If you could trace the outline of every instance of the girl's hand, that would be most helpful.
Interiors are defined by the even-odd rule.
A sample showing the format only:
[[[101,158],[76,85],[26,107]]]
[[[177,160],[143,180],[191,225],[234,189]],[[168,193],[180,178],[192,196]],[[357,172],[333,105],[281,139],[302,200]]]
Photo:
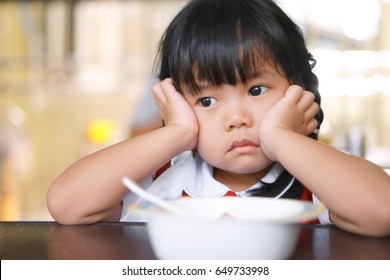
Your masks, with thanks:
[[[260,126],[259,136],[262,144],[263,151],[265,152],[266,156],[275,161],[277,161],[276,152],[273,145],[274,141],[273,142],[274,137],[278,137],[280,131],[290,131],[304,135],[310,135],[316,128],[318,123],[314,118],[319,110],[318,104],[314,102],[314,94],[308,91],[303,90],[300,86],[292,85],[287,90],[284,97],[277,102],[265,115]],[[287,146],[288,144],[288,139],[285,139]]]
[[[197,120],[192,108],[191,107],[180,93],[174,88],[172,79],[168,78],[155,85],[152,89],[155,101],[158,106],[166,127],[169,126],[176,126],[187,131],[188,135],[193,135],[187,139],[191,139],[188,144],[188,150],[191,150],[196,147],[199,129]],[[177,139],[178,141],[181,139]]]

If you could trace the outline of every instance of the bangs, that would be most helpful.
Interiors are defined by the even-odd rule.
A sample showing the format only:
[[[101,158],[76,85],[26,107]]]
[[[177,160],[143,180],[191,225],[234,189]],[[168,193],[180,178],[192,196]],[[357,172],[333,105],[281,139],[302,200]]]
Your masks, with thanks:
[[[238,82],[245,82],[259,72],[266,64],[277,69],[275,60],[264,36],[264,30],[260,30],[255,18],[248,15],[248,10],[235,10],[230,7],[220,6],[218,11],[202,9],[202,13],[191,15],[192,19],[187,20],[187,24],[175,28],[181,30],[181,34],[175,36],[176,43],[170,51],[168,64],[170,72],[166,73],[167,77],[171,77],[176,88],[179,92],[183,93],[183,88],[187,89],[192,96],[200,92],[199,82],[217,86],[225,84],[234,85]]]
[[[253,40],[253,36],[248,36],[239,29],[240,24],[237,25],[237,33],[229,33],[236,36],[224,36],[227,32],[221,32],[214,36],[213,43],[203,42],[191,50],[189,60],[193,63],[189,65],[185,64],[178,74],[179,89],[183,84],[189,89],[191,94],[195,94],[199,92],[198,83],[204,83],[216,86],[225,84],[234,85],[239,82],[246,83],[247,80],[253,77],[269,64],[273,67],[274,61],[260,39]]]
[[[195,94],[200,91],[197,85],[200,82],[218,86],[225,84],[235,85],[238,81],[244,83],[250,78],[260,71],[266,63],[273,59],[269,59],[269,53],[263,44],[263,40],[256,38],[248,34],[249,30],[243,29],[241,23],[237,22],[236,26],[230,26],[237,32],[229,32],[229,30],[221,30],[215,33],[211,31],[210,37],[193,45],[189,54],[189,60],[192,64],[184,64],[177,78],[180,85],[183,84],[190,89],[191,93]]]

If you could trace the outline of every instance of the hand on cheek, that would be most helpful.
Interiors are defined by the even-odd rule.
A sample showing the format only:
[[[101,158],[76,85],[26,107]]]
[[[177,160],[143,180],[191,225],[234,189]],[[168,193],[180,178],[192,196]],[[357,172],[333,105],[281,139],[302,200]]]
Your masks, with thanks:
[[[304,135],[309,135],[315,130],[318,124],[314,117],[315,117],[319,110],[318,104],[314,102],[314,94],[308,91],[303,90],[302,87],[295,85],[291,85],[287,90],[284,97],[272,106],[265,115],[260,126],[259,135],[263,149],[268,156],[273,159],[272,151],[273,137],[277,137],[278,131],[283,130],[290,131]]]
[[[173,126],[175,125],[185,130],[195,138],[196,138],[195,143],[196,145],[199,129],[197,120],[194,112],[192,108],[181,94],[177,91],[173,85],[172,79],[168,78],[159,83],[154,86],[152,90],[155,102],[159,108],[162,117],[164,121],[165,126]]]

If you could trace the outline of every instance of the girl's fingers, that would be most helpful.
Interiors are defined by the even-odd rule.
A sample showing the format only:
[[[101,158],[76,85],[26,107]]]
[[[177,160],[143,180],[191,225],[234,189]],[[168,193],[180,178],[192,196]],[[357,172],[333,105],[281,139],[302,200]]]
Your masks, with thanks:
[[[305,111],[309,109],[312,105],[312,104],[316,104],[315,102],[315,98],[314,94],[308,91],[303,91],[302,95],[299,101],[298,102],[297,106],[303,111]]]
[[[304,119],[309,121],[315,117],[319,111],[319,105],[317,103],[313,103],[305,110],[304,115]]]
[[[313,118],[309,122],[306,126],[306,135],[311,135],[309,134],[314,133],[318,134],[317,128],[318,124],[317,120]]]
[[[156,94],[160,101],[165,102],[175,102],[175,101],[177,98],[181,99],[182,97],[180,93],[176,90],[173,84],[173,82],[171,78],[167,78],[157,85],[159,85],[159,87],[156,91]]]
[[[297,85],[291,85],[287,90],[285,95],[289,100],[290,98],[290,102],[294,103],[300,110],[304,111],[311,106],[311,104],[315,102],[315,97],[313,93],[309,91],[303,90],[303,88]]]
[[[157,83],[159,84],[154,85],[152,89],[153,97],[156,103],[160,108],[162,105],[166,100],[165,96],[164,95],[163,91],[161,87],[161,83]]]
[[[301,124],[299,129],[297,126],[297,131],[301,131],[301,133],[308,135],[314,132],[317,127],[318,123],[315,117],[319,110],[319,105],[315,101],[315,97],[313,93],[309,91],[305,91],[301,86],[291,85],[286,92],[286,96],[292,104],[294,104],[297,110],[297,116],[300,120]]]
[[[165,106],[175,98],[175,96],[180,95],[176,90],[173,85],[172,79],[168,78],[157,84],[152,88],[153,95],[155,101],[159,107]]]
[[[302,97],[303,93],[303,88],[297,85],[291,85],[287,90],[285,94],[285,95],[292,103],[297,104],[299,103]]]

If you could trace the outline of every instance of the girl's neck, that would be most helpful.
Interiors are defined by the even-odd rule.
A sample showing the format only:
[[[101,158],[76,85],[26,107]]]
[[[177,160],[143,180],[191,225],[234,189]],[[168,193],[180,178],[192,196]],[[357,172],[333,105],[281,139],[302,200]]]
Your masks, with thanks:
[[[268,173],[272,166],[271,165],[255,173],[245,174],[238,174],[223,170],[215,168],[213,175],[214,179],[223,184],[227,186],[231,191],[236,192],[244,191],[254,185],[262,178]]]

